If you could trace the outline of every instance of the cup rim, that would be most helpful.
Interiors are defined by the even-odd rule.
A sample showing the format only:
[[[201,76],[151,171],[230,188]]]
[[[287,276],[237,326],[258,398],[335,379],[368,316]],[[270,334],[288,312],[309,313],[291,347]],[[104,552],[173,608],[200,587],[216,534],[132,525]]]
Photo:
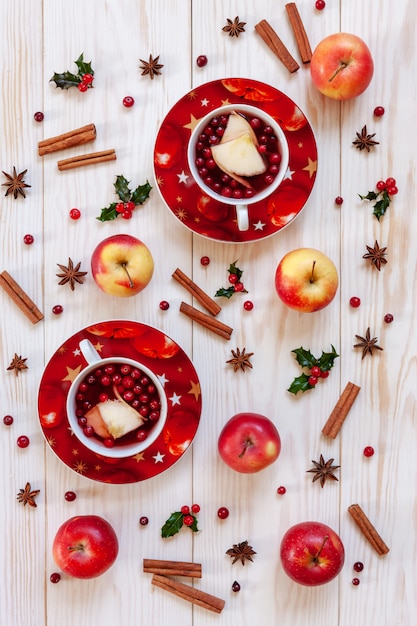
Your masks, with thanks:
[[[101,456],[116,459],[128,458],[146,450],[156,441],[163,431],[167,419],[168,409],[168,404],[166,395],[163,387],[156,375],[149,367],[134,359],[120,355],[101,358],[95,362],[87,364],[79,373],[71,384],[66,397],[66,410],[68,422],[75,437],[87,448],[91,451]],[[124,445],[108,448],[95,437],[88,437],[84,434],[73,409],[73,404],[77,388],[80,381],[91,371],[100,367],[107,363],[124,363],[133,364],[140,368],[144,373],[150,377],[157,389],[161,404],[160,417],[151,430],[148,436],[144,441],[131,443]]]

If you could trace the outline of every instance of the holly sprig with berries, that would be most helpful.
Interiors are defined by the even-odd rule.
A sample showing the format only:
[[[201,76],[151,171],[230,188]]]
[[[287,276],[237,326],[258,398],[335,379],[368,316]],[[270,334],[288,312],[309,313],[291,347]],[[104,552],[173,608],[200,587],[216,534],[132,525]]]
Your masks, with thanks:
[[[293,380],[288,390],[291,393],[296,394],[301,391],[304,392],[315,388],[320,378],[324,379],[328,377],[331,369],[333,368],[335,359],[339,356],[336,351],[333,345],[331,345],[331,352],[322,352],[321,356],[317,358],[312,354],[310,350],[306,350],[301,347],[291,351],[296,357],[298,364],[303,368],[307,369],[309,372],[304,372]]]
[[[190,507],[187,505],[182,506],[180,510],[172,513],[161,528],[161,534],[162,538],[168,538],[178,533],[184,525],[194,532],[199,532],[196,514],[200,511],[200,507],[198,504],[194,504]]]
[[[227,288],[222,287],[215,292],[215,297],[225,297],[229,299],[237,292],[242,293],[248,293],[243,284],[241,280],[243,272],[241,269],[236,266],[237,260],[229,265],[228,272],[229,273],[228,280],[231,286]]]
[[[120,216],[125,219],[130,219],[136,206],[144,203],[148,198],[152,188],[148,181],[144,184],[139,186],[132,192],[129,186],[129,181],[122,175],[118,175],[114,184],[115,192],[119,196],[119,201],[111,203],[110,205],[102,209],[101,208],[101,213],[96,219],[103,222],[113,220]]]
[[[68,70],[62,73],[54,73],[49,82],[55,82],[56,86],[62,89],[68,89],[72,87],[77,87],[80,92],[86,92],[88,88],[93,88],[94,72],[91,65],[91,62],[85,62],[83,56],[83,52],[75,62],[78,69],[77,74],[74,74],[68,71]]]
[[[358,194],[361,200],[376,201],[373,207],[373,215],[379,220],[386,212],[392,199],[391,196],[396,195],[398,191],[395,178],[390,177],[385,180],[381,180],[376,183],[376,191],[370,191],[365,195]]]

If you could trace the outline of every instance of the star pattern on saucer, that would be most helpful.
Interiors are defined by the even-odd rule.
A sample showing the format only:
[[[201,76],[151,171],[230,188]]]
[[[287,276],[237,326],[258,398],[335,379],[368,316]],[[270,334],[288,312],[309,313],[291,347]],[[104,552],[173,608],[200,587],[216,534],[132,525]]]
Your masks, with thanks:
[[[310,177],[310,179],[313,175],[317,170],[317,160],[313,161],[309,156],[308,158],[308,165],[303,168],[303,171],[308,171]]]
[[[164,373],[160,375],[157,375],[157,377],[159,381],[164,388],[165,384],[169,382],[169,379],[167,379],[165,373]]]
[[[80,460],[75,463],[73,467],[76,472],[80,474],[84,474],[87,471],[88,467],[84,462]]]
[[[94,348],[97,350],[95,351],[101,352],[104,346],[104,345],[99,342],[97,342],[94,346]]]
[[[71,368],[68,366],[66,366],[67,373],[66,377],[62,379],[62,382],[70,382],[72,383],[81,370],[81,363],[80,365],[75,368],[76,369]]]
[[[266,225],[266,224],[262,222],[259,220],[258,222],[254,223],[254,230],[258,230],[262,231]]]
[[[192,113],[190,116],[190,122],[182,127],[191,130],[189,131],[193,131],[197,124],[198,124],[199,120],[200,119],[196,118],[195,117]]]
[[[208,106],[209,102],[210,101],[205,98],[202,100],[201,101],[201,106],[206,107]]]
[[[180,219],[182,221],[186,220],[188,216],[187,212],[182,208],[178,208],[178,209],[175,213],[179,220]]]
[[[72,352],[73,356],[80,356],[81,354],[81,352],[79,348],[77,348]]]
[[[157,463],[163,463],[165,455],[166,454],[160,454],[162,453],[158,451],[157,454],[152,457],[155,461],[155,465]]]
[[[133,457],[136,461],[138,463],[145,460],[144,453],[145,452],[140,452],[133,456]]]
[[[292,178],[295,172],[288,167],[284,175],[284,180],[289,179],[287,180],[292,180]]]
[[[170,402],[171,400],[172,406],[179,405],[182,396],[178,395],[174,392],[173,395],[169,398]]]
[[[190,380],[191,387],[188,393],[194,395],[196,401],[198,401],[198,399],[201,393],[200,384],[198,383],[194,383],[194,382]]]
[[[179,178],[179,183],[187,184],[187,181],[189,177],[185,172],[183,169],[182,172],[179,174],[177,174],[178,180]]]

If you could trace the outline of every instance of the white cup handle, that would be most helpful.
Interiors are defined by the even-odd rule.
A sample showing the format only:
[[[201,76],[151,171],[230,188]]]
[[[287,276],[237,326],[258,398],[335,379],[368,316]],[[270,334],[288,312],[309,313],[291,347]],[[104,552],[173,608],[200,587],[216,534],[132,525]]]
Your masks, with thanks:
[[[237,205],[236,208],[237,223],[239,231],[247,231],[249,228],[249,220],[248,205]]]
[[[84,339],[79,342],[79,347],[84,357],[88,364],[92,364],[103,359],[88,339]]]

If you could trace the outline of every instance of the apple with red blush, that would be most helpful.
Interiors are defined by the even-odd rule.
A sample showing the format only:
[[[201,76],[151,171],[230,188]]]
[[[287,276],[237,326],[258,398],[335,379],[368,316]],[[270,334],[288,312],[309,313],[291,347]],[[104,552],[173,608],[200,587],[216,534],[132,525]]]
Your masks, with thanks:
[[[305,586],[316,586],[331,582],[340,572],[344,566],[345,553],[343,544],[337,533],[327,525],[316,521],[306,521],[296,524],[287,530],[282,539],[280,546],[280,560],[285,573],[295,582]]]
[[[113,564],[117,558],[119,547],[117,535],[109,522],[103,518],[95,515],[79,515],[69,519],[60,526],[53,541],[52,550],[53,557],[58,567],[64,572],[75,578],[86,579],[98,577],[107,571]]]
[[[223,427],[218,438],[218,452],[224,463],[234,470],[241,473],[255,473],[267,467],[277,460],[281,450],[281,441],[277,428],[269,418],[261,414],[250,412],[241,412],[231,417]]]
[[[310,64],[310,71],[312,80],[317,89],[324,95],[337,100],[348,100],[356,97],[363,93],[369,85],[373,76],[374,66],[372,55],[366,43],[359,37],[353,34],[340,32],[325,37],[317,46],[313,52]]]

